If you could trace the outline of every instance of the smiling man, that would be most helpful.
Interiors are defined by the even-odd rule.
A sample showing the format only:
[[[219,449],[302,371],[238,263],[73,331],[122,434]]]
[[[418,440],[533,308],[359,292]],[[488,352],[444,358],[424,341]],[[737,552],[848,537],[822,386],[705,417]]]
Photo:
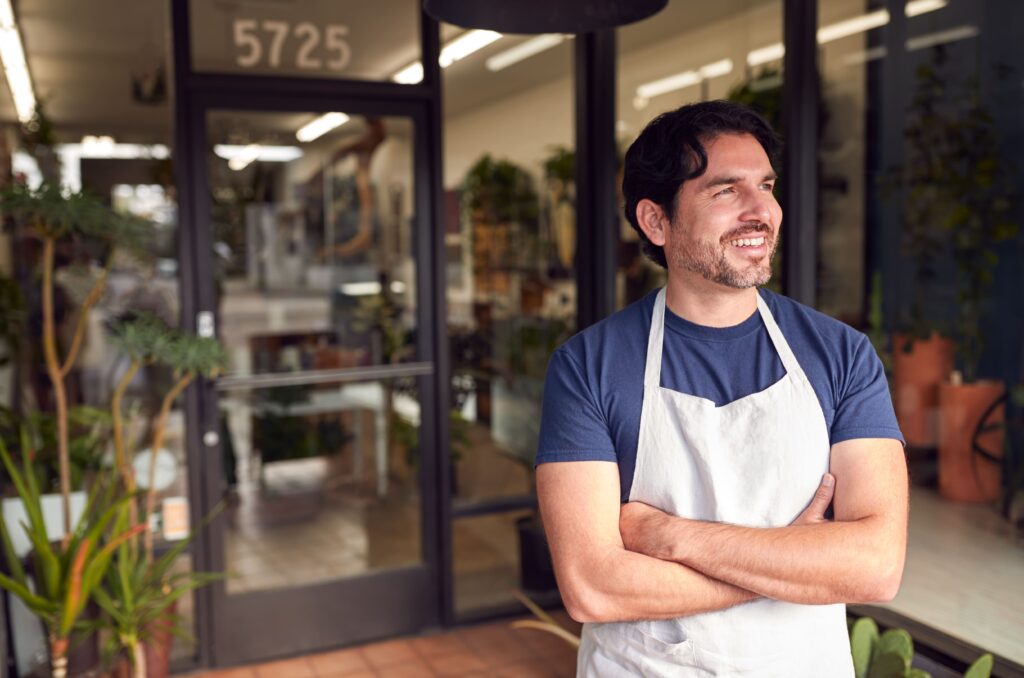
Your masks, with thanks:
[[[905,554],[908,486],[902,443],[881,364],[865,335],[796,302],[758,288],[771,278],[771,261],[779,241],[782,213],[774,196],[776,135],[759,115],[738,104],[714,101],[686,106],[652,120],[626,154],[623,184],[627,218],[639,234],[649,257],[668,270],[667,286],[570,339],[553,355],[546,380],[537,474],[539,499],[562,596],[570,615],[584,622],[578,676],[776,676],[816,678],[853,675],[843,604],[888,601],[898,590]]]

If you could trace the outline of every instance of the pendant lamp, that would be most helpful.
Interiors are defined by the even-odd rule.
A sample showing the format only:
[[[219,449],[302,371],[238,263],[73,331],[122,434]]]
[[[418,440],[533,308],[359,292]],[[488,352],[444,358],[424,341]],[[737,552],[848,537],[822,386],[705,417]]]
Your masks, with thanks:
[[[435,19],[466,28],[485,29],[514,34],[532,34],[553,33],[574,34],[612,28],[642,20],[656,13],[665,7],[667,0],[424,0],[424,10]]]

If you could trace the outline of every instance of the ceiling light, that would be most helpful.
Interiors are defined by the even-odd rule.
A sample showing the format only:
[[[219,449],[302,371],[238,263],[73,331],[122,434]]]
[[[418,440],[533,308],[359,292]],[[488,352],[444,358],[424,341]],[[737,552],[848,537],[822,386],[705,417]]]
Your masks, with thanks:
[[[980,34],[979,28],[971,25],[965,25],[950,29],[936,32],[908,39],[906,42],[906,47],[908,51],[913,51],[923,49],[937,45],[975,37]]]
[[[242,151],[237,154],[228,161],[229,168],[235,171],[240,171],[246,167],[258,158],[261,147],[257,144],[251,144],[244,147]]]
[[[891,20],[887,10],[879,10],[870,13],[832,24],[820,28],[817,33],[817,40],[821,44],[886,25]],[[767,46],[754,50],[747,54],[747,64],[752,67],[784,58],[785,51],[782,42]],[[905,5],[905,13],[907,17],[915,17],[925,13],[937,10],[947,6],[949,0],[912,0]]]
[[[697,71],[692,70],[683,72],[655,81],[643,84],[637,87],[636,93],[638,97],[649,99],[662,94],[698,84],[703,80]]]
[[[776,43],[768,46],[756,49],[748,53],[747,58],[747,64],[752,67],[782,59],[785,53],[785,49],[783,43]]]
[[[823,44],[886,25],[890,19],[888,11],[883,9],[826,26],[819,29],[817,33],[818,44]]]
[[[258,156],[254,159],[263,162],[288,162],[303,156],[301,148],[293,146],[280,146],[256,145],[259,149]],[[214,146],[214,153],[223,159],[230,160],[244,153],[249,146],[237,145],[219,144]]]
[[[296,132],[296,137],[300,142],[307,143],[312,141],[332,130],[348,122],[350,118],[347,114],[339,112],[330,112],[322,115],[305,125]]]
[[[940,9],[948,5],[947,0],[912,0],[906,3],[905,8],[905,13],[907,17],[914,17],[922,14]]]
[[[36,100],[30,75],[28,69],[23,46],[10,2],[10,0],[0,0],[0,55],[19,121],[25,123],[32,119],[36,106]]]
[[[381,283],[376,281],[366,281],[364,282],[344,283],[340,285],[340,290],[347,296],[360,296],[377,295],[381,293],[382,289]]]
[[[422,81],[424,73],[422,63],[418,61],[411,64],[392,76],[393,81],[400,84],[416,84]]]
[[[709,79],[726,75],[732,72],[733,68],[733,63],[731,59],[721,59],[723,60],[704,65],[698,70],[703,79]]]
[[[445,68],[477,51],[501,38],[502,34],[494,31],[486,30],[472,30],[462,34],[444,46],[440,53],[439,61],[440,67]]]
[[[501,33],[487,30],[471,30],[460,35],[442,48],[439,58],[439,64],[443,69],[503,37]],[[417,61],[402,69],[392,76],[392,80],[400,84],[417,84],[423,80],[423,68],[421,62]]]
[[[733,69],[733,62],[729,59],[724,59],[702,66],[696,70],[689,70],[658,80],[642,84],[637,87],[634,107],[639,109],[644,107],[649,99],[666,93],[701,83],[705,79],[709,79],[729,74]],[[637,100],[643,101],[642,105],[637,106]]]
[[[523,42],[518,45],[491,57],[485,61],[485,65],[488,70],[496,72],[560,44],[573,36],[561,34],[543,34]]]

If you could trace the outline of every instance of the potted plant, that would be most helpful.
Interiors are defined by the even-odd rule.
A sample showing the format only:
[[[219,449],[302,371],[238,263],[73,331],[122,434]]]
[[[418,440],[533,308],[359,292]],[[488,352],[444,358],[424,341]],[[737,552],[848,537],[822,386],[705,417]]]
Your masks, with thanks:
[[[939,492],[946,498],[961,501],[989,501],[998,497],[1001,490],[1001,464],[1005,387],[1000,381],[978,379],[978,365],[985,345],[981,325],[997,259],[997,244],[1017,236],[1018,227],[1011,217],[1016,196],[1013,171],[1002,158],[993,116],[982,100],[977,80],[956,84],[942,71],[947,59],[943,48],[935,47],[931,61],[917,70],[918,90],[911,108],[913,121],[906,131],[911,153],[903,173],[913,178],[908,181],[912,237],[919,240],[918,249],[932,254],[940,241],[955,265],[956,300],[952,326],[956,353],[961,370],[939,385]],[[984,416],[991,426],[981,425]],[[948,365],[938,360],[943,369]]]
[[[858,619],[850,625],[850,643],[855,674],[856,678],[884,677],[889,678],[931,678],[931,674],[923,669],[912,666],[915,656],[913,640],[908,632],[903,629],[893,628],[881,633],[875,621],[867,616]],[[973,662],[964,674],[964,678],[989,678],[993,669],[994,659],[992,655],[986,653]]]
[[[111,400],[111,417],[113,422],[115,468],[125,493],[142,500],[142,507],[130,503],[118,514],[116,526],[138,523],[152,525],[156,509],[156,457],[163,444],[168,418],[175,401],[198,376],[214,379],[227,366],[227,355],[218,340],[185,334],[168,326],[155,316],[141,315],[113,326],[113,341],[130,360],[129,367],[118,382]],[[104,622],[111,630],[108,653],[122,656],[131,668],[126,671],[137,678],[153,678],[169,675],[169,657],[172,634],[181,632],[174,607],[181,596],[221,578],[220,573],[173,572],[171,568],[192,539],[192,535],[179,542],[160,558],[155,557],[153,530],[149,530],[119,545],[103,585],[96,590],[95,597],[105,615]],[[139,369],[146,364],[156,364],[171,370],[175,382],[164,395],[150,431],[148,477],[144,479],[145,494],[138,495],[123,422],[123,398],[128,386]]]
[[[89,629],[90,625],[82,623],[81,617],[92,594],[100,583],[117,548],[143,531],[145,526],[115,519],[121,507],[131,501],[131,497],[118,497],[111,479],[96,483],[81,517],[71,530],[50,535],[43,515],[42,496],[32,467],[33,453],[26,433],[22,442],[22,470],[16,468],[4,444],[0,440],[0,458],[22,502],[27,518],[21,526],[32,545],[29,571],[24,567],[11,539],[11,527],[0,517],[0,538],[10,575],[0,574],[0,586],[19,598],[43,623],[46,629],[52,677],[63,678],[67,675],[69,650],[73,633]]]

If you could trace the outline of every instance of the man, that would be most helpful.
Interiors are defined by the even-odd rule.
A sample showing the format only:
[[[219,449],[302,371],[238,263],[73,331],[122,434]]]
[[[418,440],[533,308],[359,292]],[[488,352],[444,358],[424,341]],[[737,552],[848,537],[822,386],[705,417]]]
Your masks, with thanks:
[[[899,588],[905,553],[908,485],[902,443],[880,361],[865,336],[836,321],[781,296],[757,288],[769,281],[783,214],[774,197],[776,136],[761,116],[738,104],[716,101],[686,106],[652,120],[626,154],[623,184],[627,218],[640,235],[647,254],[668,270],[667,286],[570,339],[553,355],[546,380],[537,473],[539,500],[563,599],[572,618],[584,622],[578,676],[751,676],[822,677],[853,675],[843,604],[889,601]],[[832,503],[833,519],[823,517]]]

